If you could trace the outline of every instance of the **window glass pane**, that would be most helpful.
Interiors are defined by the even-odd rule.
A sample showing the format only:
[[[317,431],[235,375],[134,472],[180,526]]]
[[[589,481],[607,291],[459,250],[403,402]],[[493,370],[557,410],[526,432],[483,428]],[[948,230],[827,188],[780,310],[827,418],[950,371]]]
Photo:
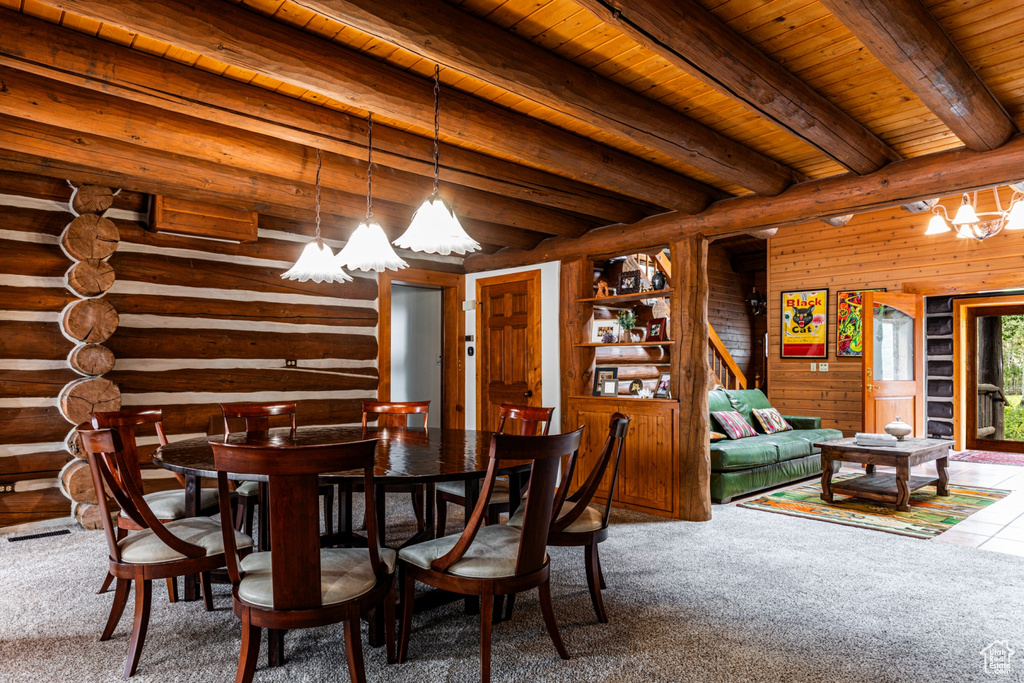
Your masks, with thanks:
[[[899,310],[883,304],[876,304],[874,308],[873,328],[874,334],[874,379],[882,381],[891,381],[914,380],[914,321],[912,317]]]

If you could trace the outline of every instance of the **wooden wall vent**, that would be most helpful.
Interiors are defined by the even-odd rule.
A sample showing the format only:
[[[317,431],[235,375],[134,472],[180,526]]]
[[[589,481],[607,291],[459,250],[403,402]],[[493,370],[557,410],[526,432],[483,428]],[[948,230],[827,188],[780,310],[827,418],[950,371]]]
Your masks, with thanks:
[[[176,198],[153,195],[151,201],[150,222],[149,229],[155,232],[166,232],[204,238],[244,242],[256,241],[258,236],[258,212],[233,209],[215,205]]]

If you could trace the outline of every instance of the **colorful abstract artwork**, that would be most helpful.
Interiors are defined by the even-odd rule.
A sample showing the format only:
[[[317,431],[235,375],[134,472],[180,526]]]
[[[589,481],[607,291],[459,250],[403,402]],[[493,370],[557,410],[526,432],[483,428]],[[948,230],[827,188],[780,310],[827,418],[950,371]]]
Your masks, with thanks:
[[[885,292],[884,288],[838,291],[837,296],[837,322],[836,353],[837,357],[861,357],[863,353],[863,300],[865,292]]]
[[[781,302],[781,358],[827,358],[828,289],[783,292]]]

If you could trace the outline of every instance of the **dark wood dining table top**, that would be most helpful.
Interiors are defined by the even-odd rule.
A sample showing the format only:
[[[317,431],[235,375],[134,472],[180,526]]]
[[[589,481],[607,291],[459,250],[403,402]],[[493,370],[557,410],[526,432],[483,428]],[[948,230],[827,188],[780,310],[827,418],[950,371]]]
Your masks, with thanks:
[[[491,432],[434,428],[386,428],[351,426],[321,426],[317,427],[300,427],[292,440],[289,428],[273,429],[264,434],[231,433],[226,442],[234,444],[272,445],[284,448],[338,444],[368,439],[379,439],[374,476],[378,483],[421,483],[473,479],[482,476],[488,467]],[[170,443],[156,449],[152,458],[155,465],[181,474],[214,479],[217,475],[210,441],[225,441],[225,436],[213,437],[198,437]],[[361,471],[321,474],[321,481],[339,483],[363,476]],[[530,461],[503,461],[500,471],[505,473],[529,467]],[[260,477],[230,473],[232,479],[260,480]]]

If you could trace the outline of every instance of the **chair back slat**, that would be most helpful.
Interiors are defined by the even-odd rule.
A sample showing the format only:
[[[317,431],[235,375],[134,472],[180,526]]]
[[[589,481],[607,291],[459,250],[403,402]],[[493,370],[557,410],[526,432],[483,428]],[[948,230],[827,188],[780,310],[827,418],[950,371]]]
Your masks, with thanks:
[[[119,482],[124,477],[130,477],[139,490],[144,490],[137,443],[137,427],[149,424],[154,425],[160,445],[167,445],[167,440],[162,425],[162,410],[158,408],[149,408],[142,407],[112,411],[90,412],[91,425],[96,429],[112,428],[117,432],[123,446],[123,466],[115,466],[112,472]]]
[[[270,531],[270,547],[275,609],[313,609],[321,606],[318,474],[363,469],[366,488],[364,496],[371,564],[376,575],[387,573],[381,561],[374,499],[373,470],[378,439],[338,444],[300,446],[283,437],[270,442],[249,442],[236,436],[210,440],[218,476],[221,510],[230,510],[227,473],[247,474],[267,479]],[[236,584],[242,578],[237,567],[233,533],[228,533],[231,517],[222,513],[226,556],[230,578]]]
[[[498,471],[504,461],[531,461],[529,484],[530,495],[527,500],[517,556],[516,575],[523,575],[539,570],[545,563],[547,541],[553,515],[554,495],[562,457],[578,453],[584,427],[570,433],[550,436],[532,436],[492,434],[489,454],[490,460],[479,498],[465,529],[454,547],[445,555],[431,563],[431,568],[437,571],[445,571],[462,557],[470,546],[486,516]]]
[[[513,433],[506,430],[506,424],[508,420],[514,420],[518,422],[517,434],[525,436],[548,435],[554,408],[506,404],[502,404],[499,409],[499,420],[497,432],[502,433]]]
[[[125,460],[125,447],[116,429],[89,429],[87,424],[77,426],[77,430],[89,459],[90,466],[93,470],[93,480],[108,540],[111,545],[111,557],[120,562],[120,554],[115,540],[114,523],[110,517],[106,496],[107,490],[125,514],[141,528],[150,530],[164,543],[176,551],[190,558],[206,556],[205,548],[184,541],[168,531],[152,511],[143,496],[142,491],[131,477],[118,478],[114,473],[118,470],[126,470],[128,466]]]
[[[603,505],[604,509],[602,526],[607,526],[617,479],[622,450],[632,418],[621,413],[614,413],[610,419],[608,435],[597,461],[583,484],[571,495],[567,496],[577,458],[571,458],[556,496],[556,510],[560,510],[563,502],[567,500],[573,503],[571,510],[554,521],[552,525],[552,532],[557,533],[563,531],[580,517],[594,498],[610,466],[612,477]]]
[[[414,414],[423,414],[423,428],[428,429],[428,415],[430,401],[387,402],[364,400],[362,404],[362,427],[366,429],[369,415],[374,414],[378,415],[378,427],[382,428],[395,427],[408,427],[408,416]]]
[[[291,434],[293,438],[297,429],[297,404],[293,401],[270,403],[240,403],[220,404],[222,412],[225,436],[231,432],[230,419],[235,418],[242,418],[245,422],[245,431],[251,435],[268,433],[270,428],[270,418],[276,416],[290,416]]]

